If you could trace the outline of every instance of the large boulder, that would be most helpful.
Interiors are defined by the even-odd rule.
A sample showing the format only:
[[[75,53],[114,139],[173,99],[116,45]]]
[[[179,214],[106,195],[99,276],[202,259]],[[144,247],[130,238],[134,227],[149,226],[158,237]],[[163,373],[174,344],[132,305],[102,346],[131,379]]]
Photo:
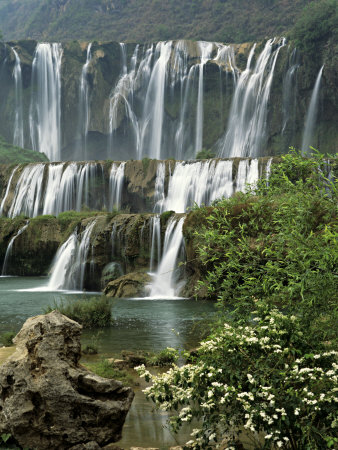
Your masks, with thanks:
[[[136,297],[143,297],[147,295],[148,291],[147,286],[150,284],[151,278],[149,274],[142,272],[132,272],[118,278],[108,283],[108,284],[104,290],[104,294],[109,297],[131,298]]]
[[[14,340],[17,350],[0,368],[0,433],[10,433],[22,447],[38,449],[53,449],[86,448],[93,445],[99,448],[119,440],[124,422],[134,396],[133,391],[120,382],[99,377],[79,365],[81,350],[80,338],[82,326],[66,317],[56,310],[46,315],[41,315],[28,319]]]

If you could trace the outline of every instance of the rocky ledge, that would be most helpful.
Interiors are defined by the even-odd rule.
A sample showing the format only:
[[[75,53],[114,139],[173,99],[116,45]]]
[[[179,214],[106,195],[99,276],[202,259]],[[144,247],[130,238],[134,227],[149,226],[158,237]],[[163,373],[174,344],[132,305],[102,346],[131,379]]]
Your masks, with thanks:
[[[132,389],[123,386],[121,382],[105,379],[94,374],[79,365],[81,350],[80,338],[82,326],[56,311],[28,319],[14,340],[17,350],[0,368],[0,433],[10,433],[21,447],[38,449],[79,449],[114,448],[111,444],[121,439],[122,428],[134,396]]]

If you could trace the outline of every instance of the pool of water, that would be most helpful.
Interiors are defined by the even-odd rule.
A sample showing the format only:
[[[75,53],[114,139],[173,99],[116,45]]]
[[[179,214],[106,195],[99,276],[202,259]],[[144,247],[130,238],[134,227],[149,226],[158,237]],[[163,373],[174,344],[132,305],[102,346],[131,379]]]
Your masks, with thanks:
[[[137,350],[158,351],[167,347],[192,348],[197,345],[204,327],[197,325],[201,320],[211,318],[214,312],[214,305],[209,302],[205,302],[188,299],[114,299],[112,305],[113,321],[112,325],[101,330],[84,330],[82,340],[84,344],[96,339],[101,356],[118,356],[122,350]],[[74,299],[100,295],[99,293],[49,292],[42,289],[47,285],[48,279],[41,277],[34,278],[20,277],[0,277],[0,333],[7,331],[18,331],[27,318],[35,315],[42,314],[47,307],[61,301],[66,302]],[[123,448],[134,446],[166,448],[184,443],[189,437],[188,427],[180,434],[180,438],[171,434],[167,426],[168,415],[164,412],[154,411],[152,403],[146,400],[140,388],[137,387],[135,399],[126,421],[123,432],[123,439],[118,444]]]

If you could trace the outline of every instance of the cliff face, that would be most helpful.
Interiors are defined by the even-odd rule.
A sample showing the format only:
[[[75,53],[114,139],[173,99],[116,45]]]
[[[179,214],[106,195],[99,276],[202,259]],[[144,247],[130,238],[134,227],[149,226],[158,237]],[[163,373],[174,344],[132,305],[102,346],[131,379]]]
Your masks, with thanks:
[[[50,216],[41,216],[30,220],[19,217],[15,219],[0,219],[0,260],[4,263],[6,253],[10,241],[14,238],[13,246],[7,257],[4,273],[12,275],[27,276],[35,276],[48,275],[58,248],[64,243],[76,229],[79,240],[82,234],[89,222],[96,221],[90,236],[88,253],[85,261],[80,261],[85,264],[85,279],[83,289],[91,291],[98,291],[104,288],[108,282],[118,278],[122,275],[138,271],[144,272],[149,271],[151,246],[151,214],[120,214],[113,217],[107,214],[87,217],[70,213],[67,217],[62,215],[58,218]],[[165,231],[165,223],[161,230],[162,238]],[[115,270],[111,265],[114,260]],[[25,226],[26,227],[20,235],[20,231]]]
[[[234,96],[240,94],[236,88],[246,67],[252,44],[226,46],[215,43],[209,44],[187,41],[176,41],[170,44],[169,55],[167,44],[143,45],[93,42],[88,53],[88,43],[73,41],[62,45],[62,56],[60,68],[60,98],[54,98],[56,113],[60,115],[60,126],[55,132],[59,134],[59,160],[108,159],[116,160],[141,159],[145,157],[186,159],[193,158],[202,148],[211,150],[217,154],[230,128],[230,116],[234,119]],[[289,45],[282,46],[273,65],[277,45],[272,43],[270,59],[260,75],[264,86],[271,81],[271,87],[260,94],[261,98],[256,105],[245,105],[249,114],[262,115],[262,123],[257,122],[262,138],[255,154],[232,155],[226,148],[221,156],[255,156],[276,155],[286,152],[289,146],[301,147],[305,121],[318,71],[298,52]],[[48,133],[48,126],[32,120],[32,105],[38,109],[38,85],[32,75],[32,65],[37,44],[33,41],[19,41],[0,46],[0,99],[2,106],[0,113],[0,132],[8,142],[13,141],[16,116],[18,109],[18,87],[13,76],[16,60],[12,47],[20,57],[22,80],[22,123],[25,147],[47,152],[49,148],[41,142],[32,142],[32,126],[43,129],[50,141],[55,138]],[[338,101],[336,97],[337,67],[331,60],[335,58],[334,44],[331,52],[326,52],[317,109],[317,120],[311,138],[311,145],[323,152],[333,153],[337,148],[337,135],[335,126],[338,116]],[[265,44],[256,45],[251,64],[251,71],[260,70],[259,59],[264,52]],[[250,125],[248,121],[239,132],[245,133]],[[54,60],[50,70],[55,72],[57,68]]]

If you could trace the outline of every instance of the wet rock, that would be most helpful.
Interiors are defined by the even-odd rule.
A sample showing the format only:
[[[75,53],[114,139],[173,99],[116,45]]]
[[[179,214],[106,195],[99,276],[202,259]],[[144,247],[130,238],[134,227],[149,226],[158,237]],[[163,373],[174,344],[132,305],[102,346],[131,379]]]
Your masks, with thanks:
[[[149,283],[151,281],[151,277],[147,273],[139,272],[134,272],[123,276],[109,283],[104,290],[104,294],[110,297],[119,297],[123,298],[136,297],[141,297],[146,295],[147,291],[146,287]]]
[[[121,438],[122,427],[134,396],[132,389],[123,386],[121,382],[105,379],[94,374],[79,365],[81,351],[80,338],[82,326],[56,311],[45,315],[37,316],[27,320],[14,340],[17,350],[0,368],[0,433],[10,433],[21,446],[39,450],[50,449],[96,449],[117,441]]]

